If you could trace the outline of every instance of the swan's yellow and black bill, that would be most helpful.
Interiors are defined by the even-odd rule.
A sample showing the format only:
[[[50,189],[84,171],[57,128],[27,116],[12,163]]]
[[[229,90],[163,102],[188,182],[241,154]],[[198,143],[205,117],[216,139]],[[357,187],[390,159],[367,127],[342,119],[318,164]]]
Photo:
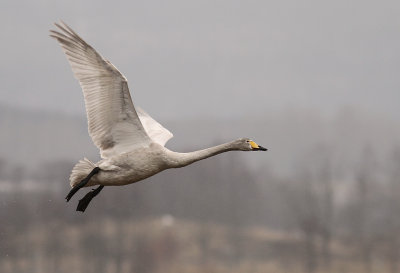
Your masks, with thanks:
[[[253,141],[251,141],[249,142],[253,150],[258,151],[266,151],[269,150],[257,144]]]

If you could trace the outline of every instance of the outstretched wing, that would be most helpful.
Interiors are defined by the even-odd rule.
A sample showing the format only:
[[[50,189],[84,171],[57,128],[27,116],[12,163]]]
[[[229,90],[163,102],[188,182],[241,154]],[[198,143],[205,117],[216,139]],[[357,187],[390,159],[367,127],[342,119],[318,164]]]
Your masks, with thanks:
[[[55,23],[59,31],[51,30],[51,37],[57,39],[66,55],[75,76],[80,83],[84,96],[88,121],[89,133],[94,143],[100,149],[101,157],[106,158],[128,151],[136,147],[149,145],[151,141],[144,128],[140,120],[132,102],[129,91],[126,78],[121,74],[115,66],[105,59],[80,37],[68,26],[62,22],[59,24]]]
[[[137,112],[142,124],[143,125],[145,130],[151,139],[155,142],[163,146],[165,146],[166,142],[173,137],[173,135],[170,131],[165,128],[150,116],[142,109],[139,107],[137,107]]]

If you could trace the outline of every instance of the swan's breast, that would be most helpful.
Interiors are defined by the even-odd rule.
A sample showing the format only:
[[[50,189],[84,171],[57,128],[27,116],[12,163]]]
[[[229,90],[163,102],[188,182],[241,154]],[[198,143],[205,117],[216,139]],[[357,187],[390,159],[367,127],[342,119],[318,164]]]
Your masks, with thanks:
[[[140,148],[118,155],[106,160],[99,162],[99,166],[102,171],[99,174],[97,178],[99,184],[106,185],[124,185],[136,182],[144,179],[166,169],[167,168],[165,151],[164,147],[153,142],[149,147]]]

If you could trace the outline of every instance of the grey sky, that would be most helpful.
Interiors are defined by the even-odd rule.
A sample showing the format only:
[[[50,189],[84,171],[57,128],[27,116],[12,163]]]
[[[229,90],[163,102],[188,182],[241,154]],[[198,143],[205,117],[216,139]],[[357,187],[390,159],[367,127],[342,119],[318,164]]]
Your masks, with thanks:
[[[1,81],[0,104],[37,109],[53,110],[75,114],[84,114],[83,101],[80,89],[58,44],[47,36],[53,22],[62,19],[72,27],[104,56],[116,65],[128,79],[134,102],[156,117],[164,117],[170,119],[202,116],[205,112],[208,117],[220,117],[261,115],[287,107],[310,108],[327,113],[335,113],[344,107],[352,106],[391,117],[400,118],[400,76],[400,3],[396,1],[219,1],[96,1],[92,0],[80,1],[9,1],[0,2],[1,56],[0,77]]]

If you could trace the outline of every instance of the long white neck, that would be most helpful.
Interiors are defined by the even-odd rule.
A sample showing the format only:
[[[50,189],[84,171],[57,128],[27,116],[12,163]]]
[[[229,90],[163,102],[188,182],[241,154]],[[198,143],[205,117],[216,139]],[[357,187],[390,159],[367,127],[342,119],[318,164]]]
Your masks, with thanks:
[[[239,150],[235,144],[235,140],[231,142],[219,145],[205,149],[187,153],[181,153],[169,151],[169,156],[168,160],[171,168],[177,168],[186,166],[200,160],[228,151]]]

